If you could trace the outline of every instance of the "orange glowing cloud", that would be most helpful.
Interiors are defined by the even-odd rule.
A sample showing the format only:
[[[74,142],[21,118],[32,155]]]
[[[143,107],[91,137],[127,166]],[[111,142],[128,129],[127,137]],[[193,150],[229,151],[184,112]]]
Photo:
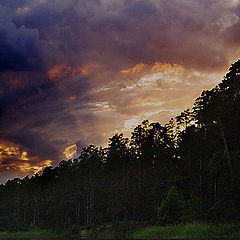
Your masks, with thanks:
[[[138,73],[144,70],[148,65],[143,63],[138,63],[140,64],[137,64],[131,68],[123,70],[119,71],[124,74],[133,73]]]
[[[74,70],[73,71],[74,76],[80,74],[78,73],[85,75],[89,73],[90,71],[91,70],[95,68],[99,67],[99,65],[95,63],[89,63],[91,62],[87,63],[86,63],[79,67],[78,67]]]
[[[0,147],[0,169],[3,170],[8,171],[12,171],[16,172],[16,175],[22,176],[22,174],[27,175],[33,175],[43,170],[44,168],[52,165],[52,161],[50,160],[46,160],[41,162],[35,163],[34,161],[35,159],[29,157],[27,151],[21,151],[19,147],[13,145],[9,146],[6,144],[1,144]]]
[[[29,160],[28,155],[29,154],[25,151],[24,150],[21,154],[21,159],[26,161]]]
[[[62,153],[67,157],[65,158],[70,159],[74,157],[77,153],[77,146],[78,145],[75,144],[71,145],[65,148],[64,152]]]
[[[76,98],[76,96],[72,96],[68,99],[71,100],[77,99]]]
[[[8,159],[14,157],[20,160],[28,161],[29,159],[28,157],[28,153],[25,151],[20,151],[19,147],[17,146],[12,146],[0,145],[0,162],[4,160],[4,159]]]
[[[38,165],[32,165],[29,163],[23,163],[18,166],[19,170],[24,173],[33,175],[34,174],[35,174],[42,171],[45,167],[48,167],[52,165],[52,161],[50,160],[46,160],[44,161]]]
[[[93,63],[86,63],[81,66],[76,67],[74,68],[69,65],[65,64],[58,64],[51,68],[48,72],[48,77],[52,80],[61,80],[61,79],[74,77],[80,74],[84,75],[88,74],[91,70],[98,67],[100,65]]]
[[[152,72],[154,73],[161,72],[165,74],[168,74],[174,71],[175,72],[183,72],[184,70],[184,69],[181,65],[177,64],[171,64],[167,63],[155,62],[152,66],[148,64],[142,63],[137,64],[134,66],[130,68],[121,70],[120,72],[123,74],[138,73],[145,71],[143,70],[148,70],[148,72]]]
[[[172,64],[174,65],[167,63],[165,63],[155,62],[151,69],[153,73],[154,72],[165,72],[163,73],[168,74],[174,71],[175,72],[183,72],[184,70],[184,69],[181,65],[177,64]]]
[[[72,75],[72,68],[69,66],[65,64],[58,64],[60,65],[56,65],[48,71],[48,75],[51,80],[58,80],[64,78],[71,77]]]

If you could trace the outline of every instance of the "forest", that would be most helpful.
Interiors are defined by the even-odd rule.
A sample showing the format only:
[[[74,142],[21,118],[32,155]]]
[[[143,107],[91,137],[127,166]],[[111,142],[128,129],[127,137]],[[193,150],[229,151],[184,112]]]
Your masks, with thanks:
[[[123,223],[127,226],[131,223],[143,223],[151,225],[163,225],[194,221],[203,222],[227,222],[240,220],[240,110],[240,59],[232,64],[222,81],[213,89],[203,91],[195,101],[192,108],[184,111],[178,116],[169,120],[167,124],[163,125],[157,122],[144,121],[134,128],[129,139],[124,137],[122,133],[116,134],[109,139],[108,147],[104,148],[91,145],[82,149],[81,155],[76,158],[61,162],[55,168],[47,167],[40,173],[22,179],[16,178],[9,180],[4,184],[0,185],[0,231],[26,230],[31,226],[38,226],[56,231],[62,231],[72,226],[83,226],[90,228],[102,223]]]

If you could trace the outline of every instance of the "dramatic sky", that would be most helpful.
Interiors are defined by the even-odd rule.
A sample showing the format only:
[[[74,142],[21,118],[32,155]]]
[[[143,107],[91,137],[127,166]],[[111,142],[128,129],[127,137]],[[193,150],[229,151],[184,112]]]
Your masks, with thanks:
[[[4,182],[7,178],[20,177],[37,172],[45,166],[55,165],[61,160],[69,158],[89,143],[104,147],[115,132],[123,132],[127,136],[136,124],[145,119],[165,123],[171,118],[190,106],[203,89],[211,88],[222,79],[230,64],[240,56],[240,2],[235,0],[61,0],[0,0],[0,182]]]

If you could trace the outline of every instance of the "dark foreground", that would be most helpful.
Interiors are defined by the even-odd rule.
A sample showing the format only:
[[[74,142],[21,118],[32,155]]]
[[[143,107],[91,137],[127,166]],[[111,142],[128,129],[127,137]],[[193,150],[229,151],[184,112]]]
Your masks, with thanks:
[[[86,232],[82,232],[85,233],[77,236],[84,238],[100,238],[98,239],[106,238],[110,238],[119,239],[123,238],[132,239],[170,239],[168,238],[175,239],[200,239],[204,238],[211,239],[217,239],[228,238],[226,239],[235,238],[240,238],[240,223],[209,224],[205,223],[189,223],[185,224],[162,226],[157,226],[143,227],[133,230],[128,231],[124,231],[124,228],[118,227],[106,227],[99,230],[90,230]]]
[[[21,239],[29,239],[54,240],[52,239],[58,240],[63,239],[68,240],[75,239],[109,239],[114,240],[118,239],[137,240],[145,240],[152,239],[150,240],[167,239],[234,239],[240,239],[240,223],[217,224],[195,223],[189,223],[187,224],[174,225],[164,226],[154,226],[142,228],[132,231],[133,230],[127,231],[119,226],[103,225],[99,226],[94,229],[88,230],[81,230],[77,233],[66,232],[61,234],[56,234],[51,231],[47,230],[43,230],[23,232],[0,232],[0,239],[12,239],[16,240]]]

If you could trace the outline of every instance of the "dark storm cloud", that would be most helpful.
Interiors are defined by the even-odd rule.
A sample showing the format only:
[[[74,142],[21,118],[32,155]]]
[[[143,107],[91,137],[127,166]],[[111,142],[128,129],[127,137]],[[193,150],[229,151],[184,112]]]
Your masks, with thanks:
[[[217,25],[217,21],[226,14],[231,14],[232,8],[227,6],[226,1],[170,1],[163,0],[161,1],[105,1],[70,1],[60,0],[56,1],[24,1],[21,5],[13,1],[10,2],[2,1],[3,6],[14,9],[15,13],[12,19],[17,26],[25,26],[31,29],[37,29],[40,33],[40,37],[50,51],[58,50],[55,55],[63,54],[70,62],[72,56],[74,60],[83,59],[88,56],[98,58],[108,58],[115,56],[116,58],[127,57],[135,61],[139,58],[149,61],[163,60],[176,61],[182,61],[197,67],[199,62],[205,58],[214,55],[218,55],[222,60],[218,61],[212,57],[207,61],[212,61],[212,66],[215,67],[225,63],[224,54],[219,51],[213,43],[209,42],[213,34],[217,39],[219,32],[219,28]],[[191,50],[195,52],[188,58],[185,53],[186,45],[192,45]],[[73,50],[78,50],[80,54],[77,59]],[[55,45],[51,47],[48,39]],[[193,55],[200,55],[192,59]],[[203,37],[206,41],[200,41]],[[29,10],[24,11],[24,7]]]
[[[59,147],[63,149],[67,144],[66,140],[62,142],[61,136],[65,137],[65,130],[74,131],[77,127],[75,121],[70,112],[65,100],[69,98],[73,94],[81,94],[78,98],[79,100],[84,101],[84,92],[87,93],[87,86],[83,79],[72,79],[72,86],[67,80],[58,85],[43,74],[35,74],[34,78],[32,78],[32,73],[25,73],[9,74],[5,73],[1,75],[2,81],[0,85],[4,92],[4,93],[0,98],[0,107],[2,114],[0,119],[1,127],[0,131],[2,139],[20,146],[27,151],[30,157],[38,157],[39,161],[49,159],[58,161],[59,159],[63,158],[61,150],[59,152]],[[13,83],[15,78],[17,78],[17,87]]]
[[[9,7],[14,5],[15,11],[20,13],[13,16],[13,21],[18,27],[25,26],[30,29],[38,29],[43,47],[42,51],[45,55],[45,61],[50,64],[61,61],[72,65],[81,64],[88,58],[104,63],[111,67],[112,63],[111,59],[114,58],[117,65],[122,66],[132,63],[136,63],[140,60],[149,63],[156,61],[165,61],[175,63],[181,63],[189,67],[204,69],[218,69],[226,65],[227,61],[225,54],[222,50],[224,41],[219,40],[222,28],[218,21],[224,21],[224,16],[234,14],[235,7],[231,6],[224,1],[220,0],[216,1],[171,1],[164,0],[158,1],[154,0],[144,1],[140,0],[130,1],[71,1],[60,0],[56,1],[26,1],[21,6],[14,4],[14,0],[10,3],[3,3]]]
[[[47,155],[50,159],[56,159],[54,158],[59,157],[58,154],[57,149],[52,145],[50,145],[50,142],[45,140],[47,136],[46,135],[44,139],[43,137],[36,134],[30,130],[25,128],[19,129],[20,130],[13,133],[9,133],[5,138],[5,139],[17,144],[21,144],[23,148],[28,150],[29,148],[30,157],[32,156],[36,156],[40,157],[41,160],[45,160]]]
[[[42,66],[42,62],[41,58],[39,36],[37,29],[28,29],[24,26],[20,26],[19,28],[13,23],[8,19],[8,15],[4,19],[5,12],[0,8],[0,14],[4,14],[0,18],[0,72],[5,70],[22,71],[29,71],[40,70]]]

